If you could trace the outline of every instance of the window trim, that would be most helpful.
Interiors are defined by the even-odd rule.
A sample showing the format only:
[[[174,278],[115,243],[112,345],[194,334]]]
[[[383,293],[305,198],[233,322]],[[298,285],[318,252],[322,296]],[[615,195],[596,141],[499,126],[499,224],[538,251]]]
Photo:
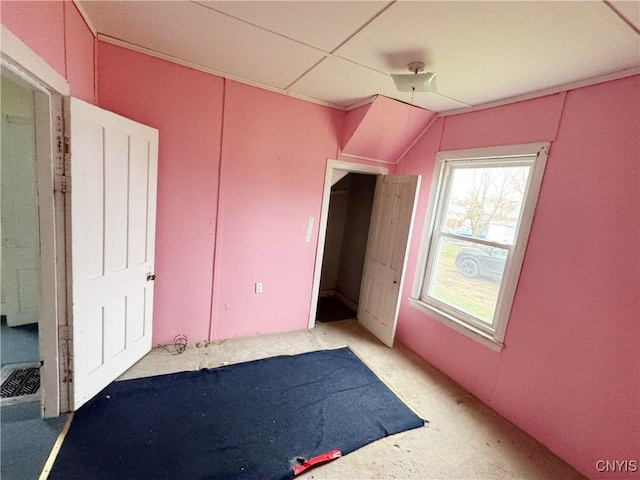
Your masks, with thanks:
[[[409,299],[410,305],[418,310],[490,348],[498,352],[503,348],[506,331],[514,299],[542,182],[550,147],[550,142],[531,143],[449,151],[441,151],[437,153],[421,240],[413,287]],[[505,267],[505,273],[497,302],[494,328],[481,328],[434,304],[422,300],[422,294],[425,288],[429,254],[432,249],[433,235],[436,221],[438,217],[443,189],[446,179],[446,165],[470,161],[481,164],[514,157],[528,158],[533,161],[521,213],[520,224]],[[469,238],[461,237],[468,242]]]

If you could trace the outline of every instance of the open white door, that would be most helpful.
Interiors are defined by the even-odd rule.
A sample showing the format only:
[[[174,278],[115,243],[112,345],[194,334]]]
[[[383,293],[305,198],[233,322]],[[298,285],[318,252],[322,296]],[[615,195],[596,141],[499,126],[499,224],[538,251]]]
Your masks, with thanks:
[[[392,347],[394,339],[402,286],[404,279],[404,267],[408,251],[408,246],[420,177],[404,175],[394,176],[382,175],[377,178],[376,190],[372,212],[358,310],[358,320],[387,346]]]
[[[72,411],[77,409],[147,353],[151,348],[153,293],[153,277],[157,175],[158,131],[71,97],[68,112],[70,119],[70,175],[71,271],[72,311],[71,327],[72,341]]]

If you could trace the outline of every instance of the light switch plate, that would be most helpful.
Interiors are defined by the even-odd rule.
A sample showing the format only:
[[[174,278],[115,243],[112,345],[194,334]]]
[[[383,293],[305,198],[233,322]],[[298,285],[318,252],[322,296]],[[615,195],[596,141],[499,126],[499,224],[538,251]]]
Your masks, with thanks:
[[[314,220],[315,220],[314,217],[309,217],[307,231],[305,239],[305,242],[310,243],[313,230]]]

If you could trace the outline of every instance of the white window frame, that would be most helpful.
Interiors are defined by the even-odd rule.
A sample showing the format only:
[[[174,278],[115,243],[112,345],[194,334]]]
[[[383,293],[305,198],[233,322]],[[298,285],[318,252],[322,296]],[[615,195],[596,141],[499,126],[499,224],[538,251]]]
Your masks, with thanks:
[[[451,151],[442,151],[437,153],[428,207],[424,223],[422,239],[413,288],[409,300],[411,306],[465,335],[499,352],[503,347],[508,322],[519,278],[549,151],[550,146],[548,142],[533,143]],[[453,234],[436,233],[436,221],[441,217],[442,210],[446,205],[447,178],[450,167],[471,162],[478,166],[511,162],[515,165],[525,163],[532,165],[523,200],[519,225],[517,229],[513,245],[499,245],[509,251],[499,291],[493,325],[488,325],[475,321],[473,317],[423,294],[426,286],[427,275],[436,250],[435,242],[442,236],[493,246],[493,242],[486,242],[480,239]]]

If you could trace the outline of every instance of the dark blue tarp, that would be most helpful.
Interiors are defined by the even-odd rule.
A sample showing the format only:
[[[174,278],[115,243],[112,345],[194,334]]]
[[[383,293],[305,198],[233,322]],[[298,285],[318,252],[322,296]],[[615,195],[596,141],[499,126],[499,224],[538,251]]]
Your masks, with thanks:
[[[292,464],[338,448],[344,455],[380,438],[424,425],[424,421],[417,416],[347,348],[289,356],[281,356],[218,368],[172,374],[112,383],[95,398],[77,411],[50,475],[50,479],[267,479],[289,479],[293,477]]]

